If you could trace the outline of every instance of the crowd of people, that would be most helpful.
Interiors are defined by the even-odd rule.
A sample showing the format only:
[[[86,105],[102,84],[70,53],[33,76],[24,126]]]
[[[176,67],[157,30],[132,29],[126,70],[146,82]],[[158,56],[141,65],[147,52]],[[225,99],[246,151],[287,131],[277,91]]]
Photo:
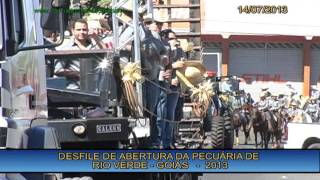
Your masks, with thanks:
[[[142,71],[143,75],[146,79],[143,84],[143,97],[145,110],[145,114],[151,121],[151,139],[147,145],[148,147],[169,149],[174,147],[174,133],[176,122],[182,119],[184,99],[183,93],[180,87],[180,83],[175,72],[177,69],[186,67],[184,61],[187,58],[175,33],[172,29],[163,29],[163,21],[154,19],[144,11],[139,13],[139,30],[141,45],[141,55]],[[74,20],[69,29],[70,34],[70,38],[61,45],[52,50],[56,51],[71,50],[113,49],[112,31],[111,28],[112,23],[103,15],[95,15],[80,19]],[[293,93],[288,97],[282,94],[277,95],[269,93],[267,89],[263,89],[259,101],[255,103],[250,93],[243,91],[236,91],[230,102],[233,109],[239,109],[245,105],[256,105],[262,111],[278,111],[282,108],[286,108],[291,117],[301,114],[301,109],[303,109],[313,117],[314,121],[318,121],[319,107],[317,99],[311,98],[308,103],[302,102],[302,96],[295,98],[296,94]],[[53,76],[58,77],[65,77],[67,81],[67,89],[80,90],[80,59],[68,60],[66,61],[61,59],[54,62]],[[125,43],[134,32],[133,27],[123,23],[120,29],[119,36],[119,43]],[[122,61],[127,62],[133,61],[133,43],[129,42],[120,52],[120,57]],[[56,32],[45,31],[46,42],[56,42],[59,38]],[[222,83],[221,92],[232,92],[231,86],[232,81],[225,81],[226,84]],[[213,98],[213,103],[217,110],[220,110],[222,105],[217,94]],[[132,19],[132,11],[127,9],[122,12],[129,18],[129,23]],[[98,65],[93,64],[92,70]],[[301,106],[306,104],[306,108]]]
[[[151,121],[151,139],[146,146],[148,147],[169,149],[173,147],[175,122],[182,118],[183,104],[184,99],[181,92],[179,81],[175,74],[175,70],[185,66],[183,62],[186,58],[185,52],[183,51],[174,31],[170,29],[162,29],[163,21],[152,18],[144,11],[139,13],[140,20],[139,25],[141,48],[141,54],[142,72],[145,79],[143,86],[143,97],[145,110],[145,115],[149,117]],[[91,16],[80,19],[73,20],[69,29],[70,37],[65,39],[62,45],[50,50],[52,51],[75,50],[110,49],[114,48],[112,38],[111,22],[107,20],[104,16],[95,14]],[[54,68],[52,74],[53,77],[64,77],[67,81],[66,89],[80,90],[80,60],[76,58],[71,60],[60,59],[54,60]],[[119,43],[125,43],[134,32],[133,27],[123,22],[119,34]],[[133,43],[129,42],[120,52],[121,62],[128,62],[133,61]],[[52,43],[57,42],[59,38],[56,32],[46,30],[44,33],[46,43]],[[128,24],[132,19],[132,11],[126,9],[122,12],[128,17]],[[93,64],[93,70],[99,64]]]
[[[286,110],[290,119],[293,120],[300,121],[304,121],[304,112],[310,115],[311,118],[313,122],[318,122],[319,120],[318,113],[319,115],[320,108],[318,98],[314,97],[307,97],[300,95],[299,95],[295,92],[294,91],[290,92],[290,95],[280,94],[272,94],[265,89],[262,89],[259,102],[257,102],[258,109],[262,111],[266,111],[269,110],[273,112],[278,112],[282,109]]]

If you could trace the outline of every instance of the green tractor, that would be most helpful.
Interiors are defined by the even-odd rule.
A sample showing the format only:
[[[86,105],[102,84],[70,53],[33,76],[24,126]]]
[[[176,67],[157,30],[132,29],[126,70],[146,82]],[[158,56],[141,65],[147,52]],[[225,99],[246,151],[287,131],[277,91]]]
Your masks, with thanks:
[[[208,108],[204,117],[198,117],[193,111],[193,107],[194,105],[190,97],[191,96],[187,96],[184,104],[184,115],[183,119],[179,122],[177,130],[176,136],[178,147],[191,149],[195,148],[208,149],[232,149],[234,141],[234,129],[232,121],[232,102],[234,94],[233,92],[239,91],[239,82],[237,78],[229,76],[217,77],[210,77],[210,76],[205,79],[212,83],[214,93],[211,98],[209,108]],[[224,89],[227,83],[229,90]]]

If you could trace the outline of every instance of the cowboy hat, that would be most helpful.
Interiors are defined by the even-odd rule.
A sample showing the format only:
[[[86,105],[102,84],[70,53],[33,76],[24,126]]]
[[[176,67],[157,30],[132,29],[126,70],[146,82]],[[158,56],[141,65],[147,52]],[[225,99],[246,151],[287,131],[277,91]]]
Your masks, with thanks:
[[[90,13],[88,14],[90,15],[86,16],[86,20],[88,21],[93,20],[98,20],[106,18],[105,17],[105,15],[100,13]]]
[[[146,14],[148,15],[144,15],[143,18],[144,22],[152,22],[153,20],[152,14]]]
[[[205,68],[201,63],[200,61],[186,61],[184,62],[185,66],[186,67],[180,70],[183,75],[192,85],[196,85],[196,84],[200,83],[200,82],[204,76],[205,72],[206,74],[206,70]],[[183,80],[181,81],[186,84]]]
[[[169,18],[167,17],[169,16],[154,16],[154,21],[158,23],[163,23],[167,22]]]
[[[122,21],[123,21],[127,23],[131,22],[132,21],[132,17],[131,17],[125,13],[121,13],[118,18]]]
[[[102,27],[99,20],[88,20],[87,22],[89,30],[90,29],[96,29],[94,28],[98,29],[102,29]]]
[[[194,44],[192,42],[188,42],[187,39],[183,39],[179,40],[181,41],[181,47],[184,52],[188,52],[193,50]]]
[[[123,10],[132,12],[133,10],[133,2],[132,0],[128,0],[120,7],[118,8]],[[139,8],[138,6],[138,13],[140,14],[144,14],[147,10],[148,9],[144,6],[140,6]]]
[[[296,101],[292,101],[291,104],[291,106],[298,106],[298,103]]]

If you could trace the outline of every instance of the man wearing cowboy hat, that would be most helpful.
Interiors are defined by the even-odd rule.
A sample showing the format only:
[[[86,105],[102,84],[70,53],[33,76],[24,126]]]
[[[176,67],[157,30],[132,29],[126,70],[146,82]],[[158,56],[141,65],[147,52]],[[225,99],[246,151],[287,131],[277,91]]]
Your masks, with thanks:
[[[302,122],[303,120],[303,110],[300,109],[298,104],[294,101],[293,103],[292,101],[292,111],[291,118],[292,118],[294,122]]]
[[[310,102],[307,106],[306,111],[312,118],[313,122],[317,122],[318,121],[317,116],[318,118],[318,110],[319,108],[317,103],[316,102],[314,98],[310,98]]]
[[[277,100],[278,98],[280,108],[285,108],[287,104],[287,100],[285,96],[283,95],[285,94],[279,94]]]
[[[227,78],[223,79],[221,83],[221,87],[220,91],[223,93],[230,93],[232,90],[232,84],[230,80],[228,79],[230,78]]]
[[[278,115],[280,107],[279,102],[277,98],[277,96],[278,95],[274,94],[272,96],[272,101],[270,103],[270,111],[274,112],[273,113],[273,116],[276,121],[277,121],[277,120],[279,116],[279,113]]]
[[[265,94],[261,94],[260,97],[260,101],[258,103],[258,110],[263,111],[269,110],[268,109],[268,101],[266,99]]]

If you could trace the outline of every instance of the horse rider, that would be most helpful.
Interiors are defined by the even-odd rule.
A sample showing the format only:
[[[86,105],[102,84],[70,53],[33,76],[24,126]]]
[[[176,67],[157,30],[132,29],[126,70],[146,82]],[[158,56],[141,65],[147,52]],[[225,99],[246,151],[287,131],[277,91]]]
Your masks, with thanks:
[[[294,102],[298,105],[296,106],[300,106],[299,97],[297,97],[297,92],[293,91],[290,91],[290,96],[289,94],[288,101],[289,105],[293,103],[291,102]]]
[[[222,80],[219,87],[220,90],[219,91],[220,97],[229,97],[227,98],[220,98],[219,104],[220,108],[220,115],[223,115],[226,109],[227,110],[229,106],[230,107],[232,108],[232,104],[233,100],[232,99],[234,98],[230,98],[233,96],[229,96],[233,93],[231,93],[232,89],[232,85],[229,79],[230,78],[226,78]]]
[[[246,101],[247,105],[248,105],[252,106],[254,103],[254,102],[253,98],[252,98],[250,93],[247,93],[246,97]]]
[[[234,94],[232,101],[232,106],[233,110],[240,110],[242,105],[241,102],[241,100],[239,92],[235,92],[235,96]]]
[[[317,103],[316,102],[314,98],[312,98],[311,97],[310,102],[307,106],[306,111],[312,118],[313,122],[317,122],[318,121],[317,116],[318,118],[318,108],[319,108]]]
[[[296,101],[293,101],[291,105],[292,106],[292,110],[291,115],[292,120],[298,122],[296,121],[301,122],[302,122],[303,118],[303,110],[300,109],[299,106]]]
[[[278,98],[279,105],[281,109],[282,107],[282,109],[286,107],[287,103],[287,98],[283,95],[285,94],[279,94],[277,100]]]
[[[230,78],[224,78],[226,79],[222,80],[221,85],[221,89],[219,90],[223,93],[230,93],[232,90],[232,84],[230,80],[228,79]]]
[[[266,98],[266,95],[265,94],[261,94],[260,96],[260,100],[257,104],[258,108],[258,110],[264,112],[268,110],[268,102]]]
[[[278,115],[280,107],[279,103],[277,99],[277,95],[274,94],[271,96],[272,100],[271,99],[269,105],[270,109],[271,113],[272,111],[273,117],[275,120],[276,121],[278,120],[279,114]]]
[[[281,115],[285,116],[287,114],[286,111],[288,110],[287,105],[287,99],[284,94],[279,94],[277,99],[278,99],[280,111]]]

